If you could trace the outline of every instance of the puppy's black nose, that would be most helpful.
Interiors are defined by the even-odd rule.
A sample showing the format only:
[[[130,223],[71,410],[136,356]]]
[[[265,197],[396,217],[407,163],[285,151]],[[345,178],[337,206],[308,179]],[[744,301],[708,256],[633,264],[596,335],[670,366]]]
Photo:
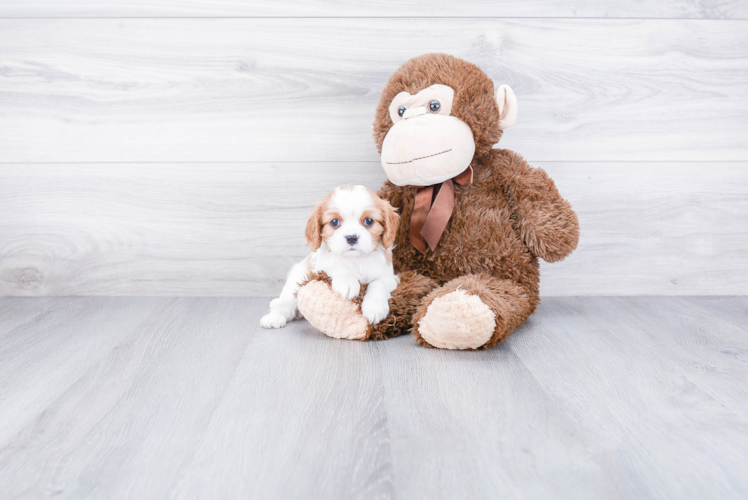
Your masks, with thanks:
[[[346,241],[351,245],[355,245],[357,243],[359,236],[357,235],[349,235],[345,236]]]

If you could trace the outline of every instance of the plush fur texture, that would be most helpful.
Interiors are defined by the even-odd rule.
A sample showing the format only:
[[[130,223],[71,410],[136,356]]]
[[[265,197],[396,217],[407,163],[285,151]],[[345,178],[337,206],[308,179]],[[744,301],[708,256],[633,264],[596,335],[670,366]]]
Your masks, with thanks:
[[[390,303],[391,314],[366,335],[367,339],[390,337],[411,331],[421,345],[463,349],[486,349],[502,341],[534,312],[539,302],[539,257],[552,263],[561,260],[575,249],[579,236],[578,220],[569,203],[560,196],[553,182],[543,170],[530,167],[521,156],[511,151],[491,148],[503,135],[499,127],[499,111],[494,96],[494,83],[475,65],[445,54],[429,54],[410,60],[395,72],[385,87],[376,114],[374,137],[380,151],[385,136],[393,124],[389,112],[390,101],[402,90],[413,94],[434,84],[448,85],[455,90],[452,113],[470,126],[475,138],[475,155],[471,164],[474,171],[473,185],[455,185],[455,206],[450,220],[436,249],[422,254],[410,244],[409,233],[416,187],[401,187],[387,181],[377,194],[400,211],[401,218],[393,253],[394,272],[401,274],[401,284],[393,293]],[[480,318],[474,322],[476,332],[466,332],[458,325],[472,321],[469,310],[479,311]],[[485,314],[473,297],[477,297],[494,315]],[[329,310],[316,310],[305,317],[330,314]],[[455,319],[454,325],[445,320],[452,315]],[[419,325],[427,325],[422,332]]]
[[[389,302],[390,314],[381,322],[373,326],[368,338],[372,340],[380,340],[400,335],[411,331],[412,319],[421,305],[423,298],[438,286],[436,281],[428,277],[413,271],[405,271],[399,274],[400,282],[398,286],[393,292]]]
[[[361,306],[368,285],[363,284],[358,295],[350,300],[346,299],[339,295],[331,297],[324,293],[332,288],[332,280],[326,273],[322,272],[313,273],[301,283],[297,295],[299,312],[308,319],[314,327],[332,337],[353,340],[366,340],[369,336],[372,327],[362,315]],[[328,314],[315,314],[316,311],[324,311]]]
[[[389,301],[390,313],[386,319],[375,325],[367,323],[361,314],[361,307],[368,285],[363,284],[358,296],[349,301],[339,296],[333,297],[329,295],[333,280],[324,272],[312,273],[302,284],[298,292],[299,310],[310,322],[316,328],[334,338],[345,338],[355,340],[383,340],[410,330],[411,319],[421,304],[421,299],[437,286],[435,281],[414,272],[406,272],[400,275],[400,282]]]

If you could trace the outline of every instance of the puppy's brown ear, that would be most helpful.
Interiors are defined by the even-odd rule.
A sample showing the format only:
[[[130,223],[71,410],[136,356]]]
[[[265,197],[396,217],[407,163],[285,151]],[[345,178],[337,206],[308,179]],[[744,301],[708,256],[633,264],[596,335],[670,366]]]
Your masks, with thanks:
[[[383,215],[382,215],[384,230],[382,237],[382,244],[387,251],[394,245],[399,227],[399,216],[390,203],[382,199],[378,199],[379,207]]]
[[[323,203],[318,203],[315,207],[307,223],[305,234],[308,246],[309,246],[313,252],[320,248],[322,240],[321,232],[322,228],[322,221],[321,219],[323,211]]]

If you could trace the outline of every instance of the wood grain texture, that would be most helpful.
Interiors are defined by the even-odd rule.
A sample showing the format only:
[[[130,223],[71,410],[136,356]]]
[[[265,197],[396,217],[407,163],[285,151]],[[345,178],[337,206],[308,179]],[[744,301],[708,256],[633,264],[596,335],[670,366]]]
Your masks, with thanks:
[[[149,301],[154,312],[147,322],[137,323],[128,299],[109,299],[109,305],[101,308],[101,300],[68,299],[59,301],[70,315],[57,321],[58,338],[69,355],[53,360],[32,337],[48,337],[35,331],[24,345],[0,343],[0,351],[13,366],[29,365],[24,371],[8,379],[1,397],[0,473],[4,496],[34,496],[44,492],[68,498],[157,498],[176,497],[327,498],[379,497],[391,490],[387,479],[389,455],[379,363],[369,345],[328,342],[304,322],[282,331],[262,331],[257,324],[267,299],[137,299],[139,305]],[[48,365],[54,362],[57,371],[64,371],[59,391],[37,381],[53,377]],[[23,400],[49,397],[43,409],[22,407]],[[84,333],[94,321],[98,327],[98,340]],[[40,482],[27,483],[27,474],[38,475]],[[10,375],[11,365],[3,364],[3,377]],[[101,355],[99,345],[106,343],[109,349]],[[89,349],[81,348],[81,341],[89,341]]]
[[[28,322],[3,332],[0,353],[0,430],[0,446],[32,422],[50,402],[63,394],[89,369],[114,348],[124,335],[136,328],[164,299],[122,299],[114,310],[103,307],[101,299],[89,298],[77,300],[55,300],[55,307],[40,310],[41,314]]]
[[[747,366],[736,353],[748,351],[748,328],[733,326],[748,312],[748,298],[598,297],[545,299],[537,313],[502,345],[485,352],[456,352],[419,348],[411,337],[365,343],[326,338],[303,320],[272,332],[256,326],[269,298],[67,298],[45,299],[0,298],[0,484],[5,498],[118,498],[506,498],[744,498],[748,492],[744,466],[748,459]],[[7,327],[7,316],[31,303],[48,311],[47,318]]]
[[[357,1],[337,2],[329,0],[269,0],[246,2],[234,0],[164,0],[157,2],[142,0],[112,1],[82,0],[59,2],[51,0],[5,0],[0,6],[0,17],[404,17],[541,17],[666,18],[735,19],[748,17],[748,7],[744,2],[732,0],[670,0],[653,2],[629,1],[588,1],[536,0],[524,1],[514,0],[498,2],[487,0],[469,0],[459,3],[449,0],[432,0],[425,2],[411,0],[399,1]]]
[[[294,323],[284,330],[268,331],[259,327],[259,317],[268,310],[269,299],[255,299],[240,334],[250,339],[246,352],[238,364],[220,404],[216,406],[205,432],[197,442],[190,460],[183,463],[171,494],[181,498],[390,498],[394,497],[389,434],[380,355],[375,346],[359,342],[326,342],[327,338],[304,321]]]
[[[594,450],[601,444],[588,439],[563,410],[551,400],[508,343],[504,346],[481,352],[460,352],[425,350],[410,339],[398,339],[393,342],[382,342],[384,380],[386,392],[395,489],[400,498],[565,498],[624,498],[614,476],[602,466]]]
[[[279,291],[291,265],[305,256],[304,226],[313,206],[336,185],[362,183],[376,188],[384,178],[378,165],[341,163],[263,164],[62,165],[0,165],[0,211],[8,214],[0,220],[0,281],[3,294],[58,295],[214,295],[269,295],[268,287]]]
[[[389,75],[405,60],[421,53],[440,51],[463,57],[481,66],[495,81],[512,85],[519,99],[519,123],[507,132],[501,146],[518,151],[532,161],[748,161],[748,120],[748,21],[661,20],[338,19],[6,19],[0,22],[0,162],[372,161],[378,160],[371,136],[371,123],[379,94]]]
[[[704,375],[710,368],[731,373],[733,389],[748,380],[748,368],[721,350],[730,347],[744,349],[748,340],[746,328],[741,336],[723,337],[722,326],[703,315],[692,313],[690,304],[680,299],[637,297],[584,299],[560,298],[545,301],[541,315],[533,317],[523,332],[510,338],[512,348],[551,398],[561,406],[587,438],[596,442],[595,455],[603,468],[612,475],[626,498],[741,498],[748,494],[748,485],[740,480],[748,449],[748,422],[745,415],[726,405],[712,393],[725,391],[745,407],[744,392],[732,394],[728,383],[709,384]],[[702,328],[701,338],[708,338],[712,345],[705,351],[691,336]],[[691,314],[691,322],[678,322],[671,319]],[[707,364],[695,362],[711,350]],[[673,430],[666,432],[660,424],[665,423]],[[721,431],[727,428],[734,430],[727,435]],[[669,457],[678,457],[676,466]]]
[[[554,180],[559,190],[572,204],[580,219],[580,244],[571,256],[560,263],[550,264],[541,263],[541,292],[548,295],[746,295],[748,291],[748,164],[675,163],[585,164],[541,163],[536,164],[545,169]]]
[[[0,332],[12,332],[16,327],[33,320],[43,314],[50,305],[54,303],[54,299],[47,299],[37,300],[29,297],[27,300],[9,301],[0,301]]]
[[[51,0],[5,0],[0,7],[0,17],[352,17],[556,17],[653,18],[740,19],[748,18],[748,8],[744,2],[729,0],[671,0],[654,2],[628,1],[587,2],[582,0],[567,1],[555,0],[508,1],[470,0],[457,3],[450,0],[431,0],[427,3],[411,0],[395,2],[388,1],[372,2],[357,1],[340,3],[328,0],[297,0],[240,2],[236,0],[162,0],[158,2],[143,0],[112,1],[80,0],[62,3]]]
[[[302,230],[314,204],[336,185],[362,183],[376,190],[385,178],[379,163],[256,163],[234,164],[0,165],[0,276],[0,295],[271,295],[279,292],[290,266],[307,254]],[[745,163],[700,164],[696,163],[542,163],[536,164],[548,172],[579,215],[582,235],[578,249],[566,261],[542,266],[542,295],[688,295],[748,294],[748,169]]]
[[[611,304],[629,319],[625,324],[631,331],[631,338],[658,352],[662,357],[690,367],[689,380],[725,407],[748,419],[748,367],[745,362],[744,344],[748,325],[745,314],[748,309],[748,303],[744,298],[722,297],[716,299],[705,297],[687,297],[683,302],[680,298],[654,301],[643,301],[626,298],[615,301]],[[588,307],[579,314],[587,314]]]
[[[700,308],[702,312],[718,317],[722,320],[728,321],[738,328],[743,328],[748,322],[748,307],[741,297],[691,297],[688,301],[696,307]],[[740,353],[734,353],[739,358],[742,354]]]

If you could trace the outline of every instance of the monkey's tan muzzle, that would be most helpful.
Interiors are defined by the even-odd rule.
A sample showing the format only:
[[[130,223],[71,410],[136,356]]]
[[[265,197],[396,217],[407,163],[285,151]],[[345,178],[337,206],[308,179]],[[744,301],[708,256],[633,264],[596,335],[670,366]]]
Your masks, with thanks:
[[[470,127],[457,117],[427,113],[424,107],[416,107],[407,110],[400,121],[393,125],[385,137],[382,148],[381,163],[389,180],[399,186],[427,186],[437,184],[452,178],[465,171],[472,161],[475,150],[475,141]]]

